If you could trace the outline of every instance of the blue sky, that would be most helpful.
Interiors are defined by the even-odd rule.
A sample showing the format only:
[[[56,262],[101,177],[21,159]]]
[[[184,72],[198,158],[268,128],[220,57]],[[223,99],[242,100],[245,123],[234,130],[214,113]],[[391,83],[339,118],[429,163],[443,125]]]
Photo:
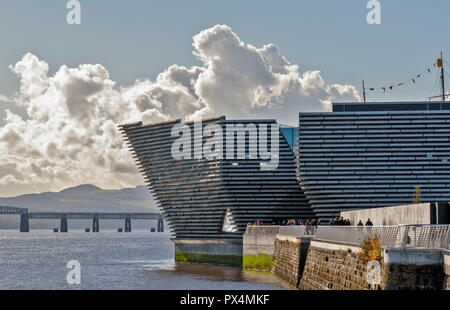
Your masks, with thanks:
[[[233,1],[214,1],[208,0],[178,1],[93,1],[81,0],[82,10],[82,25],[68,25],[65,21],[67,11],[64,0],[25,1],[21,0],[2,0],[0,4],[0,36],[2,44],[0,51],[0,93],[9,94],[18,89],[18,78],[8,70],[8,65],[16,63],[25,53],[31,52],[49,63],[51,74],[63,64],[74,66],[83,63],[100,63],[106,67],[114,80],[121,84],[130,84],[137,78],[154,77],[165,68],[173,64],[189,66],[198,62],[192,54],[192,36],[216,24],[227,24],[245,42],[258,47],[270,43],[277,45],[281,54],[291,62],[300,65],[301,70],[320,70],[327,83],[353,84],[360,89],[361,80],[365,79],[369,85],[380,87],[393,82],[406,81],[432,64],[441,50],[450,58],[450,43],[448,39],[450,2],[445,0],[412,0],[404,1],[396,0],[382,1],[382,25],[370,25],[366,23],[366,0],[361,0]],[[385,95],[380,91],[376,94],[369,94],[367,98],[375,100],[421,100],[428,96],[437,76],[433,73],[414,87],[408,86]]]

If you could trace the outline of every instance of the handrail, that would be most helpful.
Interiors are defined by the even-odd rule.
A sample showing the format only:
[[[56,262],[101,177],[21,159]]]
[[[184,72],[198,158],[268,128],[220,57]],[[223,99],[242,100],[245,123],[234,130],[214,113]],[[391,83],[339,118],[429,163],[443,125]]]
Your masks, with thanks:
[[[402,244],[402,240],[398,238],[399,226],[325,226],[319,226],[315,235],[315,240],[319,240],[343,243],[354,245],[359,245],[367,236],[374,235],[378,236],[383,246],[390,247],[394,247]]]
[[[414,224],[407,225],[387,226],[308,226],[301,225],[285,226],[271,226],[267,225],[263,226],[247,226],[246,234],[279,234],[297,236],[309,236],[314,237],[314,240],[334,242],[358,246],[368,236],[378,236],[383,247],[396,248],[403,248],[450,249],[450,225],[436,225]]]
[[[258,226],[248,225],[246,228],[246,234],[277,234],[278,230],[280,227],[281,226],[273,225],[262,225]]]
[[[269,226],[269,225],[260,226],[256,226],[248,225],[246,229],[246,234],[281,234],[285,235],[304,236],[313,236],[318,226],[293,225],[278,226],[276,225]]]
[[[359,246],[365,237],[377,235],[380,239],[382,246],[393,248],[416,248],[439,249],[449,249],[449,245],[450,225],[426,225],[416,224],[412,225],[384,226],[319,226],[315,234],[315,240],[338,242]]]

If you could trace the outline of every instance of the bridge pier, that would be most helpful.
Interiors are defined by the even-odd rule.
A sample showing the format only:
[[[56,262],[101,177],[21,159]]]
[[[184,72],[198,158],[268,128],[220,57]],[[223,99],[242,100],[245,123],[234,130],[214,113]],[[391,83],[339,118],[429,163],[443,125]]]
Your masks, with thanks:
[[[61,216],[60,231],[61,232],[68,232],[68,226],[67,219],[64,215],[62,218]]]
[[[99,232],[99,219],[97,218],[93,218],[93,225],[92,232]]]
[[[157,229],[158,232],[164,232],[164,227],[163,218],[161,214],[158,218],[158,222]]]
[[[29,232],[29,222],[28,211],[24,211],[26,212],[22,212],[20,216],[20,232]]]
[[[131,232],[131,220],[130,218],[126,218],[125,221],[125,232]]]

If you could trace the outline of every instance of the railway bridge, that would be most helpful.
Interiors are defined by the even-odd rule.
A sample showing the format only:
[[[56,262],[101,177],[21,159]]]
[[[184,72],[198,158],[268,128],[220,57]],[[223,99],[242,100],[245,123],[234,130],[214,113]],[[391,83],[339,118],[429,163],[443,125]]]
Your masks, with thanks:
[[[68,232],[68,219],[92,219],[92,232],[99,232],[99,220],[112,219],[125,219],[125,232],[131,232],[131,220],[134,219],[158,220],[157,229],[158,232],[164,232],[163,216],[159,213],[118,213],[96,212],[29,212],[27,208],[22,208],[10,206],[0,206],[0,215],[7,214],[20,215],[20,232],[29,232],[29,219],[60,219],[60,232]]]

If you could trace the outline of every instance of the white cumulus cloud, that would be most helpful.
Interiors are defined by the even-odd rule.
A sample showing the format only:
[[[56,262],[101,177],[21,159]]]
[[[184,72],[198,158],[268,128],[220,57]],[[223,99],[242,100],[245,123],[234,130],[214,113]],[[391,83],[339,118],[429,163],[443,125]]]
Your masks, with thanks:
[[[53,75],[49,75],[49,64],[29,52],[9,68],[20,79],[20,89],[15,95],[7,97],[0,93],[0,101],[11,102],[24,110],[25,117],[6,109],[6,118],[0,122],[0,197],[30,192],[59,189],[84,183],[90,183],[107,188],[116,188],[141,184],[143,180],[139,175],[117,128],[117,124],[141,120],[146,123],[181,118],[187,120],[200,117],[225,115],[229,118],[276,118],[282,123],[296,124],[298,111],[320,111],[327,110],[331,101],[344,100],[355,101],[360,99],[356,88],[350,85],[326,84],[319,71],[300,72],[299,66],[291,63],[283,56],[275,45],[271,44],[258,48],[243,42],[227,25],[217,25],[193,36],[194,55],[202,62],[200,66],[187,67],[173,64],[154,79],[137,80],[132,85],[124,86],[117,85],[110,77],[106,68],[99,64],[83,64],[73,69],[63,65]]]

